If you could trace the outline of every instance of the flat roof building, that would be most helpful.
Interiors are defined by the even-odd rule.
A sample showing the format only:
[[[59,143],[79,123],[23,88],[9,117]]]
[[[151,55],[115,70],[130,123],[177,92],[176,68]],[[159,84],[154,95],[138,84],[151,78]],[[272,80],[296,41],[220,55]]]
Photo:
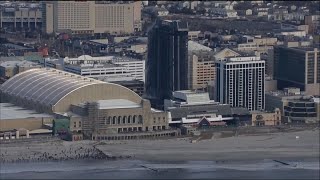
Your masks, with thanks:
[[[51,123],[52,119],[54,119],[53,115],[51,115],[44,113],[39,113],[34,110],[26,109],[22,107],[16,106],[14,104],[8,103],[0,103],[0,131],[9,131],[15,129],[24,128],[30,130],[41,129],[43,125],[47,122]]]
[[[83,55],[76,58],[67,58],[69,57],[64,58],[65,67],[65,71],[71,72],[82,75],[90,77],[101,77],[103,80],[103,77],[109,78],[113,75],[116,76],[120,75],[127,76],[131,76],[137,80],[145,81],[145,60],[136,59],[128,57],[106,56],[97,57],[93,57],[88,55]],[[80,73],[80,69],[85,69],[83,73]],[[98,67],[100,69],[99,73],[96,72]],[[96,75],[93,74],[93,70],[94,71]]]
[[[218,123],[226,124],[235,124],[236,119],[238,120],[239,116],[248,116],[250,115],[249,111],[245,108],[233,108],[227,104],[221,104],[209,99],[209,94],[206,92],[193,91],[189,90],[182,91],[177,91],[173,92],[173,100],[165,99],[165,110],[170,112],[171,114],[172,121],[169,123],[175,126],[186,125],[193,125],[205,123],[208,125],[214,125]],[[251,117],[246,119],[251,121]]]
[[[7,61],[5,62],[0,63],[0,77],[10,78],[17,74],[27,70],[30,69],[43,67],[37,63],[32,62],[28,61]]]
[[[312,96],[307,95],[302,92],[301,93],[299,88],[285,88],[284,91],[274,91],[266,93],[266,110],[271,111],[275,108],[279,108],[281,112],[283,121],[291,123],[294,122],[315,122],[319,121],[320,113],[320,105],[316,98]]]

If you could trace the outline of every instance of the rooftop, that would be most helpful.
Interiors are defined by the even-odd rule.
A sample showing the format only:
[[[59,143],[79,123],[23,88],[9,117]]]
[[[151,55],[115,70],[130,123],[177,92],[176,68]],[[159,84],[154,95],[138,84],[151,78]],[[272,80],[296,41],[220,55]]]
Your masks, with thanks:
[[[16,60],[18,61],[7,61],[0,63],[0,66],[5,67],[13,67],[17,66],[24,67],[43,67],[37,63],[35,63],[28,61],[22,61]]]
[[[18,49],[16,50],[20,49],[18,50],[32,49],[31,47],[26,47],[14,44],[10,43],[5,43],[7,44],[2,44],[9,49]]]
[[[5,120],[10,119],[14,120],[15,119],[34,118],[39,118],[46,117],[50,118],[54,116],[48,115],[50,114],[39,113],[33,110],[26,109],[22,107],[16,106],[10,103],[0,103],[0,120]]]
[[[266,95],[270,95],[276,97],[289,99],[294,100],[298,101],[296,102],[303,101],[310,101],[312,98],[312,96],[305,95],[302,91],[300,94],[290,93],[288,93],[284,91],[278,90],[279,91],[274,91],[266,92]]]
[[[92,60],[112,60],[113,56],[105,56],[97,57],[93,57],[89,55],[83,55],[81,56],[80,56],[76,58],[71,58],[67,57],[64,59],[70,61],[74,61],[87,60],[85,61]]]
[[[108,68],[119,67],[123,67],[123,66],[115,64],[109,63],[104,63],[102,64],[73,64],[65,65],[65,69],[66,68],[70,67],[68,68],[84,69],[100,68]]]
[[[111,100],[101,100],[97,101],[98,105],[99,105],[99,109],[112,109],[135,108],[141,108],[141,105],[125,99],[113,99]]]
[[[315,47],[307,46],[303,46],[301,47],[291,47],[292,49],[296,49],[306,51],[313,51],[316,50],[314,49],[318,47]],[[320,49],[318,48],[318,52]]]
[[[135,80],[126,81],[128,80],[118,81],[114,81],[112,82],[116,84],[127,85],[131,85],[140,84],[144,84],[144,82],[143,81],[134,79]]]
[[[201,50],[206,51],[212,51],[212,49],[206,46],[200,44],[194,41],[188,41],[188,51],[197,51]]]
[[[11,61],[23,61],[24,60],[24,56],[9,56],[7,57],[0,57],[0,62]]]
[[[200,92],[187,90],[183,91],[177,91],[173,92],[174,99],[175,98],[179,98],[174,100],[176,101],[184,100],[186,103],[191,104],[210,104],[214,101],[211,101],[209,97],[209,93],[207,92]]]

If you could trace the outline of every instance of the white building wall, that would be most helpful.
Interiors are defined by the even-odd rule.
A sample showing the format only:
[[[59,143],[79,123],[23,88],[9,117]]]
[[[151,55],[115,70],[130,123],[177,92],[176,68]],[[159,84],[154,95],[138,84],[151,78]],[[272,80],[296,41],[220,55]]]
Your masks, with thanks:
[[[216,79],[216,88],[219,89],[216,99],[222,103],[229,104],[234,107],[247,107],[250,111],[255,110],[263,110],[265,105],[264,101],[265,97],[264,79],[265,69],[265,61],[261,61],[259,57],[240,57],[236,58],[229,58],[228,61],[224,61],[218,62],[219,66],[217,68],[217,80],[219,77],[219,84]]]
[[[122,65],[122,66],[126,67],[126,70],[131,73],[133,77],[134,77],[138,80],[145,82],[145,61],[143,60],[134,61],[128,60],[130,61],[113,61],[114,64]]]
[[[86,66],[91,68],[82,68],[75,66],[66,66],[66,71],[73,72],[77,74],[93,77],[99,77],[106,76],[105,74],[105,73],[109,73],[107,76],[112,76],[109,74],[124,75],[129,75],[138,80],[145,82],[145,60],[132,59],[128,58],[122,58],[111,56],[97,57],[93,57],[86,55],[75,58],[65,58],[64,61],[69,64],[74,65],[84,64],[83,67]],[[118,67],[114,66],[115,67],[103,67],[102,65],[107,63],[116,64],[114,65],[119,65]],[[95,72],[99,72],[101,74],[94,75],[92,74]],[[98,63],[94,69],[93,66],[94,63]]]

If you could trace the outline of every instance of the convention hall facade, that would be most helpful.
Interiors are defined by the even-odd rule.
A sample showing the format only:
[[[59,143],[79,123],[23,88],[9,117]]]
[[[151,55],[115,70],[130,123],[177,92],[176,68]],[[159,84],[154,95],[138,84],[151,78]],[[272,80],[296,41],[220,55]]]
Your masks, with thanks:
[[[96,140],[108,140],[131,139],[177,135],[180,132],[169,128],[170,113],[151,108],[150,101],[141,98],[138,94],[127,88],[113,83],[108,83],[55,69],[47,68],[38,68],[25,71],[16,75],[0,86],[1,104],[12,104],[12,106],[6,105],[7,110],[11,110],[11,114],[0,119],[1,126],[0,131],[8,131],[11,129],[25,128],[29,130],[40,129],[39,124],[45,125],[43,118],[36,118],[42,122],[37,123],[33,128],[28,121],[34,120],[32,114],[45,114],[53,117],[51,123],[57,122],[61,119],[67,119],[69,124],[68,131],[72,134],[73,140],[89,139]],[[19,121],[14,117],[20,113],[12,107],[19,107],[34,111],[34,113],[29,113],[28,117],[25,117],[26,121],[23,121],[23,117],[19,117]],[[50,120],[46,120],[46,123],[50,124]]]

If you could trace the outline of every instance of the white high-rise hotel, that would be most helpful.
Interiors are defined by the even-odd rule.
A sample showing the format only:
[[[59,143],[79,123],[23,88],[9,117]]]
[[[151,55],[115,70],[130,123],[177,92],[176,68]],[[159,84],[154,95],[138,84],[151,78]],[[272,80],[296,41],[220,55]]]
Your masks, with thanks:
[[[264,88],[265,70],[265,61],[260,60],[260,57],[232,57],[216,62],[216,72],[215,89],[216,101],[226,104],[229,104],[233,107],[247,107],[250,111],[257,110],[263,110],[265,107],[265,92]]]

